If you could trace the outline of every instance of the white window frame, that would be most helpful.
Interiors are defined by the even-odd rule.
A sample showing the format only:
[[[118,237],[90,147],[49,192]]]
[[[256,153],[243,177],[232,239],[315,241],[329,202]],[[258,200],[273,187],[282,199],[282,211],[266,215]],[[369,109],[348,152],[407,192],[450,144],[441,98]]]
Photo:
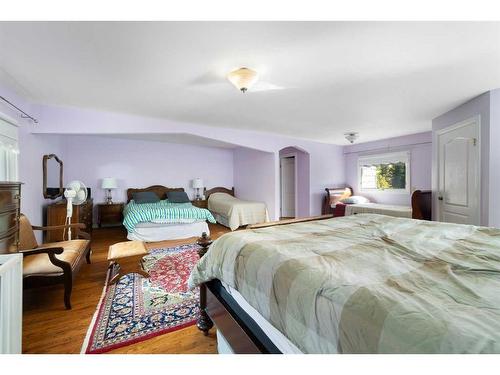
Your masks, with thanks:
[[[7,181],[18,181],[19,171],[18,160],[19,156],[18,135],[18,126],[17,122],[8,116],[0,112],[0,180]]]
[[[410,151],[402,151],[398,152],[395,152],[379,154],[362,155],[358,157],[357,169],[358,169],[358,188],[359,192],[370,193],[397,194],[408,193],[410,192],[410,184],[411,168],[410,159],[411,155]],[[406,189],[376,189],[378,188],[371,189],[362,187],[361,175],[362,171],[361,167],[365,164],[377,164],[395,162],[401,162],[401,161],[405,162],[405,169],[406,173],[405,180]]]

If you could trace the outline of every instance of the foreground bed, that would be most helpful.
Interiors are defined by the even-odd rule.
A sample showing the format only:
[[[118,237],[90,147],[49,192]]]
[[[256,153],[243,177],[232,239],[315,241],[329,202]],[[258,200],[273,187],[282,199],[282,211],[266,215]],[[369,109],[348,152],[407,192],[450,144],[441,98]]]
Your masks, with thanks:
[[[396,218],[379,215],[363,214],[353,216],[247,230],[227,234],[215,241],[193,271],[189,281],[191,286],[202,284],[202,291],[207,288],[206,300],[202,300],[202,306],[217,325],[221,350],[241,352],[368,353],[500,353],[500,230],[488,228]]]

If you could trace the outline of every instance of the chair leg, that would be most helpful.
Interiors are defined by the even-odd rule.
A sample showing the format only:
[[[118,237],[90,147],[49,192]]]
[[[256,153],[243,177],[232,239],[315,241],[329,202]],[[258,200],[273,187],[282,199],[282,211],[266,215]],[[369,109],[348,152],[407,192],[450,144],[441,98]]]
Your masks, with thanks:
[[[71,303],[70,298],[71,300],[72,286],[72,276],[71,271],[69,274],[65,274],[64,285],[64,303],[67,310],[71,310]]]
[[[91,257],[92,249],[89,249],[89,250],[86,255],[86,260],[87,264],[91,264]]]

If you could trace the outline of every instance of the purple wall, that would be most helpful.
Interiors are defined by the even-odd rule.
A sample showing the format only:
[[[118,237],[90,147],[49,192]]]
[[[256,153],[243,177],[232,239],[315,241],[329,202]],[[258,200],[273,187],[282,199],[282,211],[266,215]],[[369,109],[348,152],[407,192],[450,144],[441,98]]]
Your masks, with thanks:
[[[89,135],[108,134],[172,134],[181,133],[194,135],[233,144],[237,146],[265,152],[270,152],[274,154],[274,184],[269,183],[269,190],[273,184],[273,191],[267,191],[264,197],[259,200],[273,201],[274,209],[270,208],[271,212],[279,213],[279,195],[278,154],[281,149],[291,146],[301,149],[308,153],[310,158],[310,215],[320,214],[325,187],[345,183],[344,174],[344,159],[341,146],[321,143],[266,133],[213,127],[196,124],[176,122],[164,119],[150,118],[117,113],[65,107],[39,106],[41,127],[36,128],[38,132],[46,134],[85,134]],[[234,180],[238,180],[245,171],[234,168]],[[256,189],[260,181],[255,180],[251,182]]]
[[[352,145],[344,147],[345,165],[345,171],[347,184],[352,187],[355,195],[362,195],[367,197],[374,202],[390,204],[405,205],[411,205],[411,193],[397,193],[385,192],[368,194],[359,192],[358,173],[357,167],[359,155],[366,155],[402,151],[409,151],[411,155],[410,158],[410,171],[411,169],[410,181],[411,191],[416,189],[427,190],[431,189],[432,147],[432,132],[425,132],[412,135],[390,138],[382,140]]]
[[[74,180],[82,180],[87,186],[92,188],[92,194],[95,203],[104,201],[104,191],[100,188],[102,177],[117,177],[118,189],[112,191],[114,201],[121,201],[126,202],[126,189],[130,187],[146,187],[152,185],[159,184],[171,187],[183,187],[189,196],[194,196],[194,191],[190,185],[192,178],[201,177],[208,188],[219,186],[233,187],[233,151],[229,149],[150,141],[123,139],[99,136],[62,136],[64,140],[64,151],[62,155],[64,163],[68,166],[65,170],[65,183]]]
[[[246,200],[266,202],[270,218],[275,218],[278,214],[276,210],[276,197],[274,193],[276,188],[276,181],[275,176],[277,172],[274,153],[264,152],[247,148],[239,147],[234,150],[234,179],[235,195],[239,198]]]
[[[489,184],[490,172],[490,91],[478,96],[454,109],[453,109],[438,117],[432,120],[433,137],[433,142],[436,143],[436,137],[435,132],[478,115],[480,116],[481,130],[481,225],[489,225],[489,217],[490,205],[489,200],[490,188]],[[432,183],[433,191],[437,191],[437,149],[435,146],[432,151],[433,155]],[[436,203],[433,199],[433,213],[437,213]]]

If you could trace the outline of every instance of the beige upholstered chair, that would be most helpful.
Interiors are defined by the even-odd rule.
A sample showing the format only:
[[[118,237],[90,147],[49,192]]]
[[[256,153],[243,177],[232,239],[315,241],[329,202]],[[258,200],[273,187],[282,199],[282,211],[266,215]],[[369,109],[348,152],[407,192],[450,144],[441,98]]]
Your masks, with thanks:
[[[23,265],[23,270],[24,286],[29,287],[47,285],[60,283],[64,284],[64,302],[67,309],[71,309],[70,299],[73,280],[83,262],[84,256],[89,264],[91,252],[90,245],[90,235],[80,230],[85,228],[85,225],[80,223],[68,225],[64,225],[45,227],[40,227],[32,226],[26,216],[21,213],[20,223],[19,252],[23,254],[24,258]],[[63,241],[38,245],[35,237],[34,230],[40,230],[42,231],[68,229],[71,225],[75,239],[70,241]]]

